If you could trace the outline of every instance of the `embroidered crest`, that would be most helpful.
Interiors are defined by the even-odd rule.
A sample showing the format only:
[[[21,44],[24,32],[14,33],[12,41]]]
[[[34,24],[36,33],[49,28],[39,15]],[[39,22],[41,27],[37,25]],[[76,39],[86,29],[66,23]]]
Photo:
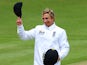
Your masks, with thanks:
[[[43,35],[45,32],[40,30],[39,33],[39,34]]]
[[[54,37],[56,33],[54,30],[52,37],[53,36]]]

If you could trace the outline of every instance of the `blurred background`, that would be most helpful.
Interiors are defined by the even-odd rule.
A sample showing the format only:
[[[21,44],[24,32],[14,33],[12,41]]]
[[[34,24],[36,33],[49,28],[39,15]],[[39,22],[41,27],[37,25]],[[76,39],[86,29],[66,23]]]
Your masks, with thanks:
[[[17,18],[13,12],[13,7],[15,3],[21,1],[23,2],[22,13],[22,18],[25,29],[26,30],[28,30],[35,27],[36,25],[40,25],[43,24],[41,17],[42,16],[42,12],[45,8],[49,8],[54,10],[55,14],[55,21],[57,25],[65,29],[67,33],[68,38],[70,45],[70,52],[68,56],[62,60],[62,65],[69,65],[75,63],[79,63],[85,61],[87,61],[87,51],[86,53],[87,47],[87,0],[0,0],[0,65],[33,65],[34,46],[34,40],[23,41],[19,39],[19,38],[16,31],[16,22]],[[80,64],[83,65],[87,65],[85,64]]]

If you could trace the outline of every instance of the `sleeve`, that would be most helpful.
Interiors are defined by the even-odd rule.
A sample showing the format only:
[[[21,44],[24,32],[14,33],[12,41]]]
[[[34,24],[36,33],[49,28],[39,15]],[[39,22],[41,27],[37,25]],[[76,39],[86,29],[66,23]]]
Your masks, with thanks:
[[[61,60],[68,55],[69,50],[69,46],[70,47],[68,42],[67,37],[65,30],[64,30],[60,36],[59,40],[59,44],[60,48],[59,56]]]
[[[21,26],[17,26],[17,32],[19,36],[22,40],[34,39],[35,37],[35,29],[32,29],[28,31],[25,31],[23,25],[19,25]]]

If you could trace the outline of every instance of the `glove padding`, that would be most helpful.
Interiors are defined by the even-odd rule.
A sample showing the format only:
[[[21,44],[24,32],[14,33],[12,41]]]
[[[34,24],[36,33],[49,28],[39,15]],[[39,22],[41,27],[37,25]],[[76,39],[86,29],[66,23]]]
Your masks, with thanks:
[[[18,3],[14,4],[13,10],[14,10],[15,15],[21,18],[22,16],[22,11],[21,10],[22,6],[22,2],[16,2]]]
[[[58,58],[59,56],[57,51],[52,49],[50,49],[45,53],[44,58],[43,62],[44,64],[45,65],[54,65],[58,60]]]

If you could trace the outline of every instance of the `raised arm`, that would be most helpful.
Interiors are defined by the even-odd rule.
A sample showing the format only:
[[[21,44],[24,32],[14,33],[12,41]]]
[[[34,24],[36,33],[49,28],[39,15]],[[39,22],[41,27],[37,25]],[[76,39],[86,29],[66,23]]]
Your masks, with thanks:
[[[17,24],[17,32],[20,38],[23,40],[33,39],[35,36],[35,29],[33,29],[26,31],[25,32],[24,27],[22,23],[22,20],[19,16],[16,22]]]

